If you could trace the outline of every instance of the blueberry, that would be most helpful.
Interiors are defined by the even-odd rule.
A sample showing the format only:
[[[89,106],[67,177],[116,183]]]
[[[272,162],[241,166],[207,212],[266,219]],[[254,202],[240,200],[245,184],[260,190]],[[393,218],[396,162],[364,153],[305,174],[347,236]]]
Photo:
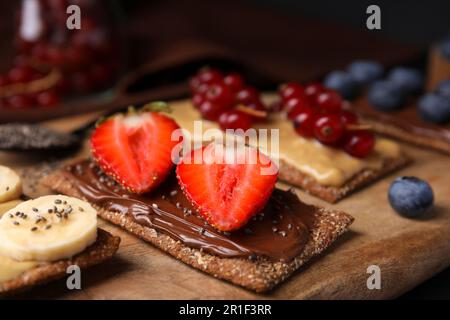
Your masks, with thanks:
[[[356,81],[349,73],[342,71],[333,71],[326,76],[324,80],[324,86],[335,90],[339,92],[345,99],[352,99],[356,97],[358,93],[359,89],[358,83]]]
[[[377,62],[369,60],[356,60],[349,65],[347,69],[354,79],[361,85],[366,85],[380,78],[384,71],[382,65]]]
[[[417,70],[410,68],[400,67],[392,69],[388,76],[388,80],[392,82],[402,90],[409,94],[411,93],[415,93],[419,92],[422,88],[424,83],[424,78],[422,74]]]
[[[450,99],[450,78],[449,80],[445,80],[440,82],[437,87],[436,92],[437,90],[437,93]]]
[[[433,205],[434,199],[433,191],[427,182],[415,177],[398,177],[390,186],[388,194],[389,201],[393,209],[400,214],[409,217],[416,217],[427,211]]]
[[[368,100],[377,110],[384,111],[392,111],[397,110],[404,106],[406,99],[405,93],[392,83],[389,81],[383,80],[385,81],[378,81],[371,85],[368,92]]]
[[[418,112],[421,118],[426,121],[442,124],[450,121],[450,98],[445,97],[440,95],[436,93],[428,93],[422,96],[418,102]]]
[[[450,37],[448,37],[442,41],[441,46],[441,50],[442,54],[445,58],[450,59]]]

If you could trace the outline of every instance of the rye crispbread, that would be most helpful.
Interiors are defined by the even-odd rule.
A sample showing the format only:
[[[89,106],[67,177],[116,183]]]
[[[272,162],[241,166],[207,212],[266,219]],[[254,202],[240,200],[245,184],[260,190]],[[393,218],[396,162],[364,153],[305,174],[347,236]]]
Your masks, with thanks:
[[[293,260],[287,263],[279,261],[274,262],[263,258],[252,260],[241,258],[224,258],[206,253],[197,249],[191,248],[163,233],[137,223],[130,216],[115,212],[107,211],[97,208],[100,217],[122,227],[129,232],[152,244],[181,261],[195,268],[205,272],[217,278],[229,281],[235,284],[257,292],[266,292],[285,280],[309,260],[323,251],[328,247],[344,232],[353,221],[353,217],[340,211],[316,208],[314,215],[314,226],[310,231],[310,237],[302,253]],[[81,198],[82,196],[73,185],[73,181],[61,171],[56,171],[42,181],[45,185],[60,193]]]
[[[112,235],[106,231],[99,228],[96,242],[77,255],[72,258],[58,261],[41,264],[26,271],[16,278],[2,283],[0,283],[0,297],[7,296],[21,292],[36,286],[42,284],[67,276],[66,270],[71,265],[77,265],[80,269],[84,269],[100,263],[112,257],[119,248],[120,238]]]
[[[392,172],[405,166],[411,162],[412,160],[402,155],[400,158],[386,159],[381,169],[380,170],[366,169],[358,173],[347,181],[340,187],[330,186],[325,186],[320,184],[314,179],[298,170],[294,167],[280,159],[279,179],[288,183],[299,187],[306,192],[331,203],[335,203],[345,197],[367,185],[383,177]]]

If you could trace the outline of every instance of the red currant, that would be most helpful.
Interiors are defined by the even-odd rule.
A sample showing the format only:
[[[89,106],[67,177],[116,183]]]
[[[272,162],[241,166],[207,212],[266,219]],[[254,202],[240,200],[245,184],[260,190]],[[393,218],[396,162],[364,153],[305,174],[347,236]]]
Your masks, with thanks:
[[[238,130],[236,129],[241,129],[245,131],[251,128],[253,121],[252,117],[248,114],[237,110],[230,110],[221,114],[219,118],[218,122],[222,130],[231,129]]]
[[[9,71],[8,76],[9,80],[13,83],[23,83],[27,82],[31,80],[34,72],[32,68],[25,66],[21,67],[17,67],[13,68]]]
[[[221,113],[227,109],[220,105],[207,100],[206,100],[199,106],[199,110],[203,118],[212,121],[217,121],[217,120],[221,114]]]
[[[316,99],[316,105],[324,112],[336,113],[342,110],[342,99],[340,95],[340,94],[335,91],[329,90],[317,94]]]
[[[242,77],[242,76],[237,73],[231,73],[227,75],[226,75],[223,80],[226,85],[232,90],[230,91],[236,92],[243,88],[244,86],[244,81]]]
[[[87,49],[88,48],[71,46],[66,49],[64,53],[65,59],[70,67],[76,67],[84,64],[88,62],[91,58],[91,52]]]
[[[333,114],[325,114],[316,118],[314,125],[314,134],[317,139],[321,142],[325,144],[334,144],[338,142],[342,137],[345,131],[344,126],[339,115]]]
[[[18,96],[13,96],[8,99],[8,102],[7,102],[10,107],[19,109],[32,107],[33,106],[35,105],[35,101],[29,96],[23,95],[16,95]]]
[[[205,99],[213,103],[226,107],[230,106],[234,101],[233,93],[231,91],[224,83],[213,83],[215,84],[211,84],[205,94]]]
[[[60,101],[60,99],[56,92],[53,90],[48,90],[38,94],[36,99],[38,104],[43,107],[53,107],[58,105]]]
[[[198,88],[201,84],[200,80],[198,76],[195,76],[189,79],[189,85],[192,93],[196,93],[198,89]]]
[[[314,125],[315,121],[316,113],[314,109],[310,107],[303,107],[301,111],[297,113],[294,119],[293,120],[294,127],[297,133],[302,136],[305,137],[309,138],[314,136]]]
[[[325,88],[319,83],[309,83],[305,88],[304,92],[305,94],[311,102],[315,103],[317,95],[325,90]]]
[[[372,132],[365,130],[355,130],[347,135],[344,142],[344,150],[352,156],[360,158],[364,158],[368,156],[372,151],[374,147],[375,143],[375,138]]]
[[[8,78],[8,76],[4,75],[0,75],[0,87],[8,85],[10,82]]]
[[[288,115],[295,109],[301,108],[305,106],[310,106],[310,104],[308,100],[306,98],[302,97],[292,97],[294,98],[290,98],[285,104],[284,108],[288,114]]]
[[[255,88],[247,86],[236,93],[236,103],[246,105],[260,100],[258,91]]]
[[[205,99],[204,95],[200,93],[195,93],[192,98],[192,102],[194,106],[194,107],[199,108],[201,104],[205,101]]]
[[[204,93],[206,91],[210,84],[216,83],[222,81],[222,74],[218,71],[214,69],[206,68],[201,69],[196,75],[189,80],[189,85],[192,92],[192,93],[196,93],[200,92]]]
[[[8,99],[6,98],[0,98],[0,108],[5,108],[9,106]]]
[[[25,66],[30,66],[29,59],[26,55],[19,55],[14,58],[14,65],[20,67]]]
[[[38,42],[32,49],[32,56],[37,59],[43,61],[46,59],[47,48],[47,44],[43,42]]]
[[[211,84],[216,83],[222,81],[223,77],[221,73],[217,70],[210,68],[203,68],[197,75],[200,82],[201,83]]]
[[[196,90],[195,93],[198,93],[205,94],[208,90],[210,86],[209,84],[203,83],[199,85]]]
[[[355,124],[359,123],[358,122],[358,118],[355,113],[345,110],[340,113],[341,117],[341,121],[342,121],[344,125]]]
[[[279,89],[279,93],[282,99],[282,101],[286,102],[291,98],[303,96],[304,92],[304,88],[299,84],[298,83],[290,82],[291,83],[286,83],[281,85]]]
[[[47,49],[45,56],[45,60],[50,64],[54,66],[59,66],[63,64],[64,60],[64,54],[63,50],[56,46],[48,46]]]

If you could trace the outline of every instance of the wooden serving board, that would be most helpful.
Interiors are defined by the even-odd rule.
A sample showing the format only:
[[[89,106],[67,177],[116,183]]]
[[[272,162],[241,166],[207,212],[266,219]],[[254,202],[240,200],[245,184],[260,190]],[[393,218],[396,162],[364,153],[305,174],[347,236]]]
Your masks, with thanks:
[[[101,226],[123,239],[117,256],[108,262],[86,271],[82,275],[82,291],[67,291],[64,281],[58,281],[35,289],[21,296],[21,298],[102,299],[368,299],[393,298],[409,290],[450,265],[450,157],[435,152],[404,145],[405,149],[415,160],[414,164],[381,180],[335,205],[331,205],[298,190],[299,197],[306,202],[343,210],[354,216],[355,221],[350,230],[322,255],[312,260],[292,277],[268,294],[257,294],[209,276],[186,265],[120,229],[102,221]],[[435,207],[425,218],[413,220],[401,217],[392,210],[387,200],[387,189],[394,178],[400,175],[417,176],[426,180],[432,185],[435,193]],[[2,152],[0,156],[0,164],[23,169],[40,163],[50,155],[13,154]],[[367,267],[375,264],[381,268],[381,290],[368,290],[366,283],[368,276]],[[72,118],[54,122],[52,126],[66,129],[75,122]],[[47,192],[38,188],[35,192],[26,184],[26,193],[36,195]],[[85,147],[80,156],[88,151]]]

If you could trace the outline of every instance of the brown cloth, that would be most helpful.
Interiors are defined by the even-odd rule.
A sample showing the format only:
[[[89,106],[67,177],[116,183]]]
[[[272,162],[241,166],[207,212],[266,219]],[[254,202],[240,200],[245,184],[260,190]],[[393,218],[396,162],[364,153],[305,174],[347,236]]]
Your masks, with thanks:
[[[216,66],[223,69],[242,72],[251,84],[261,89],[274,89],[277,83],[290,80],[305,81],[319,78],[332,69],[343,68],[354,59],[364,58],[377,60],[386,65],[408,62],[418,57],[421,51],[417,48],[396,43],[381,37],[378,31],[366,30],[363,12],[361,19],[361,28],[357,30],[327,22],[308,19],[298,13],[293,14],[288,12],[274,10],[261,4],[234,0],[224,1],[199,0],[193,1],[166,0],[164,1],[143,1],[131,7],[124,18],[122,28],[126,36],[126,46],[128,54],[129,68],[126,74],[117,84],[115,97],[110,101],[101,101],[47,111],[29,111],[29,119],[46,116],[45,112],[50,112],[55,116],[95,109],[115,108],[130,104],[135,104],[157,99],[170,99],[188,96],[187,78],[203,65]],[[0,118],[4,120],[14,115],[11,113]]]

